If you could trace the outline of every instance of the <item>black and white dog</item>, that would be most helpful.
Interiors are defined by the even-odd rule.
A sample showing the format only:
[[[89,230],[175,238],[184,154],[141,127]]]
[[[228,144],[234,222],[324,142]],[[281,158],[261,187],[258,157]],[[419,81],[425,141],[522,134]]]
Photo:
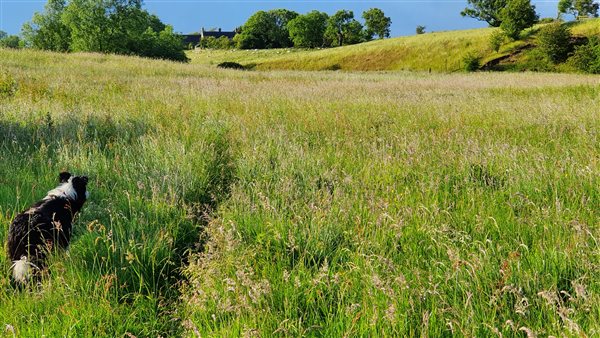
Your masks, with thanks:
[[[80,211],[88,196],[87,187],[88,178],[84,176],[73,176],[66,171],[59,174],[59,185],[48,192],[45,198],[37,202],[27,210],[17,215],[10,225],[7,244],[9,257],[12,261],[12,274],[15,282],[24,284],[34,272],[45,268],[45,259],[48,252],[56,247],[67,248],[71,239],[73,218]]]

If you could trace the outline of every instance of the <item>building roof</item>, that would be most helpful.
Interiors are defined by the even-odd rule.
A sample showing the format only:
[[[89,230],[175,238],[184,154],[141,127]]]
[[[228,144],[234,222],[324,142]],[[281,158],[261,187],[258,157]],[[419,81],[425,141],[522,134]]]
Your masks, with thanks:
[[[224,36],[230,39],[234,39],[233,38],[236,34],[235,32],[217,31],[204,31],[201,33],[203,37],[211,37],[219,38],[223,36]]]

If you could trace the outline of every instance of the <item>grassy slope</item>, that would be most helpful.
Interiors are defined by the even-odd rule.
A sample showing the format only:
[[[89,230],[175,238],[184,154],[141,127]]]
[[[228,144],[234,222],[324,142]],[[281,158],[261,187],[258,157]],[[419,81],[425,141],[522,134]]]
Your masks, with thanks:
[[[296,70],[320,70],[335,69],[363,71],[384,70],[406,70],[451,72],[461,70],[463,57],[470,53],[481,56],[483,63],[496,57],[512,54],[525,42],[506,43],[497,54],[489,48],[489,36],[495,29],[486,28],[472,30],[440,32],[377,41],[339,48],[316,50],[297,50],[293,49],[236,51],[203,50],[187,53],[194,63],[215,64],[225,61],[233,61],[248,65],[255,65],[256,69],[265,70],[281,69]],[[600,19],[594,19],[575,24],[572,30],[575,35],[587,36],[600,33]],[[526,42],[535,43],[535,33],[537,27],[531,32],[526,32]],[[526,62],[517,58],[514,63]]]
[[[600,152],[597,77],[548,74],[410,74],[307,72],[243,72],[216,70],[212,67],[87,54],[68,55],[0,50],[0,69],[15,79],[19,90],[0,99],[0,241],[13,215],[48,190],[61,168],[90,174],[92,197],[81,216],[69,255],[60,254],[52,262],[52,275],[40,286],[25,292],[14,291],[0,276],[0,324],[10,324],[20,336],[122,336],[128,332],[138,336],[169,336],[198,331],[203,336],[261,335],[362,336],[437,336],[444,335],[489,336],[497,332],[513,337],[528,329],[540,335],[600,334],[600,265],[597,240],[600,235]],[[206,226],[196,205],[210,202],[218,209]],[[203,251],[186,264],[181,257],[201,239]],[[189,282],[180,285],[177,268],[184,265]],[[4,276],[10,264],[0,252]]]

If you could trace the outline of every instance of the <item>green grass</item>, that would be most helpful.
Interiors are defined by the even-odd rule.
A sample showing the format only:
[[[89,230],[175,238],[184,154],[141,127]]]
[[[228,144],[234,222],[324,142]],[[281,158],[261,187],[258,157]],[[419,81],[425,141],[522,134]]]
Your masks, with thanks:
[[[423,336],[523,336],[528,330],[540,336],[600,335],[600,192],[600,116],[596,108],[600,87],[595,76],[521,73],[438,74],[271,71],[247,72],[115,56],[0,50],[0,79],[12,79],[17,87],[0,100],[0,240],[4,241],[11,218],[54,186],[59,170],[89,174],[91,197],[76,223],[75,235],[68,253],[57,252],[51,259],[51,273],[42,284],[20,292],[8,284],[10,262],[0,253],[0,323],[20,336],[195,336]]]
[[[457,31],[438,32],[381,40],[338,48],[311,50],[289,49],[259,50],[198,50],[187,52],[193,63],[213,65],[227,61],[237,62],[257,70],[334,70],[357,71],[394,71],[405,70],[416,71],[455,72],[464,70],[463,58],[469,55],[480,56],[483,63],[505,55],[514,56],[503,63],[503,68],[513,70],[574,71],[563,67],[555,67],[540,60],[538,55],[519,51],[524,45],[536,45],[535,34],[540,27],[539,25],[523,32],[523,40],[514,42],[506,42],[497,53],[492,50],[489,43],[490,35],[498,28],[488,28]],[[571,24],[573,34],[577,36],[586,36],[597,35],[600,31],[600,19],[590,19]]]

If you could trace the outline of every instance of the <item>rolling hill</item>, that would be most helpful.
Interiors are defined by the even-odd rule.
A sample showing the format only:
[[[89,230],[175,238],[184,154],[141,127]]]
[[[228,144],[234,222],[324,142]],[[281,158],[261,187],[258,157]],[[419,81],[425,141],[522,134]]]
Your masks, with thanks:
[[[528,53],[536,43],[536,33],[542,25],[538,25],[523,32],[523,40],[506,43],[495,53],[489,46],[489,37],[498,28],[490,28],[456,31],[437,32],[389,39],[336,48],[311,50],[287,49],[261,50],[204,50],[190,51],[188,55],[193,63],[216,64],[226,61],[233,61],[258,70],[334,70],[357,71],[400,71],[404,70],[419,71],[454,72],[463,70],[463,58],[468,55],[480,56],[482,65],[498,60],[499,69],[508,70],[536,70],[573,71],[563,66],[557,68],[546,64],[535,55]],[[573,36],[587,36],[600,33],[600,19],[592,19],[571,24]]]

